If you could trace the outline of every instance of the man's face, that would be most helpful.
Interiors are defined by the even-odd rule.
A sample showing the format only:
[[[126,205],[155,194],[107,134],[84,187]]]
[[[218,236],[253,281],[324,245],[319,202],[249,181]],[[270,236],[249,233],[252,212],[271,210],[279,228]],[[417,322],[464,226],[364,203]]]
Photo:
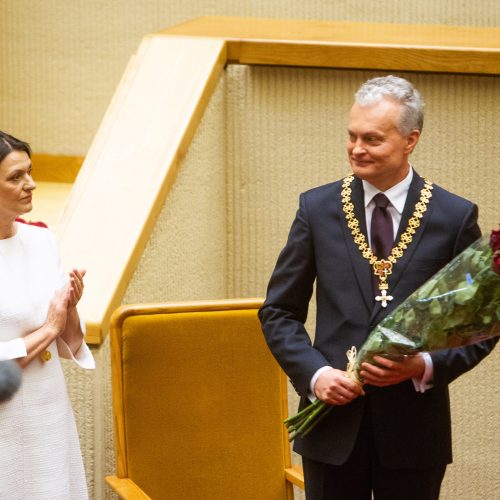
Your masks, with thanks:
[[[377,103],[369,106],[352,105],[349,117],[347,149],[350,163],[354,174],[358,177],[369,182],[381,190],[385,191],[404,179],[409,170],[408,157],[416,145],[420,134],[418,130],[414,130],[407,136],[403,136],[397,128],[401,107],[398,103],[388,99],[384,99]]]

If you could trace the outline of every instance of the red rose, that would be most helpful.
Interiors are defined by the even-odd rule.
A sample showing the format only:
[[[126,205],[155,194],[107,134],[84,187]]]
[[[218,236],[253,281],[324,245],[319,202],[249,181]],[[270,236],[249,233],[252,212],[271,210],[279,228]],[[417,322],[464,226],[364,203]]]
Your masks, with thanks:
[[[492,230],[490,238],[490,245],[494,253],[495,252],[499,250],[500,250],[500,229],[498,230]]]
[[[500,250],[498,250],[494,252],[492,262],[492,268],[495,273],[500,274]]]

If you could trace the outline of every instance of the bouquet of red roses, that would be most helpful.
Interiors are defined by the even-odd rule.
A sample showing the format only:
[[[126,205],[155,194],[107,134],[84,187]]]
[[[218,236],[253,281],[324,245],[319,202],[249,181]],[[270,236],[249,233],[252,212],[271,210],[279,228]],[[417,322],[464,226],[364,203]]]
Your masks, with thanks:
[[[492,232],[491,237],[483,236],[466,249],[412,294],[389,315],[382,320],[370,334],[358,354],[354,347],[347,353],[349,360],[347,371],[348,376],[360,383],[359,373],[363,362],[373,362],[373,356],[395,357],[468,345],[500,335],[500,230]],[[284,420],[292,440],[298,435],[305,436],[332,407],[322,401],[318,400],[297,414]]]

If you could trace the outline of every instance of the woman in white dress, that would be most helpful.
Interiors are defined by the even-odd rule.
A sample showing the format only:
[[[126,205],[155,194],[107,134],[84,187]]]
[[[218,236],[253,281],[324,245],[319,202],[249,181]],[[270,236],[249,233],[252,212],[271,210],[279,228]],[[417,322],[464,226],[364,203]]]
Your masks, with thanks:
[[[48,229],[18,222],[16,218],[30,211],[32,207],[32,193],[36,186],[31,176],[31,152],[28,144],[0,131],[0,360],[14,359],[22,368],[22,385],[10,400],[0,403],[0,500],[79,500],[88,498],[85,476],[75,421],[68,396],[59,357],[72,359],[83,368],[94,369],[94,361],[91,353],[83,340],[82,328],[76,307],[83,291],[83,270],[73,269],[67,278],[63,273],[55,238]]]

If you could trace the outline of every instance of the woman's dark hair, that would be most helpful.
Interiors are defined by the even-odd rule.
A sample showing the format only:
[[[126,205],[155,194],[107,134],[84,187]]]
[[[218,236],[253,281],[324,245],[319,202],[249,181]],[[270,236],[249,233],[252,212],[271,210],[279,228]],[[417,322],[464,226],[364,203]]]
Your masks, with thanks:
[[[29,144],[14,137],[4,132],[0,131],[0,164],[4,159],[5,157],[13,151],[22,151],[26,153],[31,159],[31,149]]]

